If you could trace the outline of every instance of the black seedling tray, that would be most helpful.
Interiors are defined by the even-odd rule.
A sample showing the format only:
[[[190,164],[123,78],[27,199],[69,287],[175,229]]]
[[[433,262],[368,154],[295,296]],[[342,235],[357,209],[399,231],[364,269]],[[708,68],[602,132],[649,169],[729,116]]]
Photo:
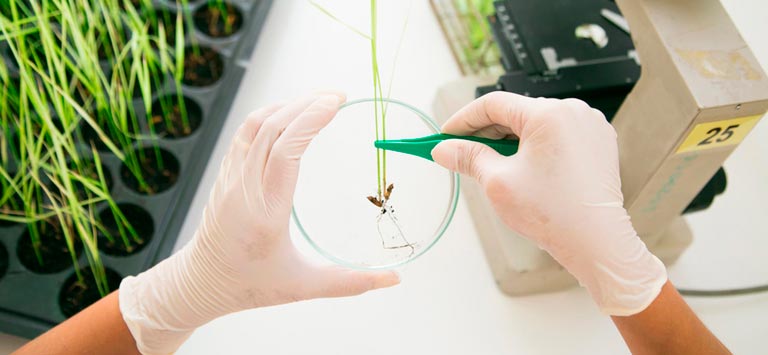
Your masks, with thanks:
[[[151,142],[174,156],[179,165],[179,178],[171,188],[155,195],[142,195],[130,189],[121,177],[121,161],[112,154],[101,152],[104,166],[113,179],[112,195],[117,204],[131,204],[146,212],[152,220],[134,224],[139,229],[151,226],[154,230],[151,240],[137,253],[123,257],[109,255],[102,252],[101,257],[108,272],[116,278],[115,282],[128,275],[135,275],[149,268],[168,256],[171,252],[177,239],[196,190],[234,99],[272,2],[272,0],[228,0],[243,14],[243,26],[237,34],[223,39],[209,38],[197,29],[194,34],[200,46],[212,48],[220,54],[225,65],[223,75],[212,87],[183,87],[184,95],[200,106],[203,119],[198,129],[190,136],[178,139],[160,139]],[[25,230],[25,225],[15,225],[10,227],[0,227],[0,331],[28,338],[35,337],[66,319],[59,302],[60,294],[68,278],[74,277],[74,268],[70,267],[63,271],[51,274],[38,274],[27,269],[20,261],[17,255],[17,246]],[[155,7],[176,10],[176,5],[173,0],[155,0]],[[169,82],[161,89],[152,94],[156,97],[174,92],[173,83]],[[190,1],[191,14],[206,1]],[[81,253],[79,263],[81,268],[88,268],[85,253]],[[105,205],[100,207],[99,211],[106,209]],[[0,48],[0,52],[5,53],[5,48]],[[143,141],[144,146],[151,144]],[[145,124],[146,119],[139,119]]]

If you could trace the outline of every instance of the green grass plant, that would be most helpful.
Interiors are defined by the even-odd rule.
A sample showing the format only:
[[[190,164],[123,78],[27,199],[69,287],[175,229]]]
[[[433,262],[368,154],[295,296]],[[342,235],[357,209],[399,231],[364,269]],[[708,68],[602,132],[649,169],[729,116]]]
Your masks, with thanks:
[[[208,0],[207,4],[209,11],[209,13],[213,15],[211,20],[213,21],[211,25],[216,26],[219,20],[224,22],[224,33],[231,33],[233,28],[233,24],[229,20],[229,13],[228,4],[223,0]]]
[[[388,103],[384,99],[390,97],[392,85],[392,80],[386,92],[385,92],[381,74],[379,58],[379,36],[378,25],[379,21],[377,0],[370,0],[369,6],[370,10],[370,33],[368,34],[344,21],[339,18],[322,6],[314,1],[310,1],[311,5],[330,18],[368,41],[370,50],[372,80],[374,104],[374,131],[376,140],[383,140],[387,139],[387,133],[386,124]],[[388,185],[387,178],[387,150],[375,149],[377,178],[376,186],[377,194],[376,198],[379,202],[384,201]],[[402,31],[394,61],[393,70],[395,69],[400,47],[403,41],[408,21],[407,17]]]
[[[142,168],[147,154],[152,154],[161,170],[163,163],[159,149],[132,149],[145,144],[155,147],[152,125],[149,134],[143,133],[141,120],[151,115],[158,88],[172,80],[175,94],[159,96],[171,98],[159,102],[164,119],[170,120],[175,106],[181,113],[183,126],[189,125],[181,86],[188,29],[187,0],[180,1],[182,8],[174,18],[162,18],[150,0],[23,0],[0,3],[0,43],[10,58],[0,62],[0,210],[0,222],[25,224],[40,263],[44,262],[38,248],[41,242],[40,236],[51,228],[62,234],[67,243],[73,263],[77,265],[76,242],[81,244],[99,290],[104,295],[108,293],[106,274],[98,246],[100,234],[110,240],[118,238],[128,247],[141,239],[109,192],[101,154],[112,153],[127,166],[140,185],[150,191]],[[112,235],[99,220],[100,206],[105,206],[116,220],[118,235]],[[75,267],[78,276],[83,282],[79,267]],[[165,121],[169,127],[175,122]]]

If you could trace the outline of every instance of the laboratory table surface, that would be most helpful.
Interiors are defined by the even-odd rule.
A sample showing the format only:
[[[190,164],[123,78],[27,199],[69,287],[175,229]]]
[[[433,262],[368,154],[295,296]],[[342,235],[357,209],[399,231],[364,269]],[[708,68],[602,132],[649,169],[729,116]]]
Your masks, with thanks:
[[[599,312],[583,289],[576,288],[554,293],[522,297],[508,297],[497,289],[465,204],[460,202],[453,223],[436,247],[417,261],[401,269],[402,285],[347,299],[323,299],[243,312],[218,319],[196,331],[176,354],[523,354],[618,354],[629,353],[610,319]],[[351,99],[372,96],[369,48],[365,40],[321,14],[306,0],[276,0],[272,9],[232,109],[189,212],[176,249],[188,241],[196,229],[221,160],[236,129],[249,112],[267,104],[300,96],[318,89],[333,88],[345,91]],[[686,217],[695,235],[693,244],[670,269],[670,278],[681,288],[723,288],[744,286],[768,282],[768,206],[768,121],[758,125],[725,164],[729,178],[727,191],[716,199],[712,208]],[[383,65],[384,84],[393,82],[392,96],[429,111],[438,86],[461,77],[427,0],[390,0],[380,2],[381,62],[392,63],[397,52],[396,75],[391,75],[393,64]],[[687,300],[711,330],[736,354],[765,353],[765,337],[768,333],[768,294],[724,298]],[[768,20],[768,3],[762,0],[726,0],[722,2],[764,68],[768,68]],[[368,28],[368,1],[324,1],[325,5],[339,17],[359,28]],[[27,340],[0,333],[0,354],[10,353]],[[314,258],[316,254],[294,235],[299,247]],[[406,34],[400,43],[400,32],[405,28]]]

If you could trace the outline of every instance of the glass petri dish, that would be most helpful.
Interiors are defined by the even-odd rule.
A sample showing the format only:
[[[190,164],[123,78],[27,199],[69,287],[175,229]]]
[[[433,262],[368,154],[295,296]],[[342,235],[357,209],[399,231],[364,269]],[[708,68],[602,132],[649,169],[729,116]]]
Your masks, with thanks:
[[[294,199],[293,216],[298,229],[304,237],[320,254],[334,262],[349,267],[361,269],[385,269],[403,265],[423,255],[440,239],[452,220],[458,200],[459,190],[459,175],[449,171],[432,162],[419,157],[393,152],[386,152],[386,186],[393,186],[388,200],[381,208],[370,201],[367,196],[378,197],[378,173],[376,150],[374,146],[375,136],[374,106],[378,101],[387,105],[386,124],[386,139],[412,138],[438,133],[439,129],[433,120],[417,109],[400,101],[391,99],[361,99],[345,103],[333,120],[310,144],[303,157]]]

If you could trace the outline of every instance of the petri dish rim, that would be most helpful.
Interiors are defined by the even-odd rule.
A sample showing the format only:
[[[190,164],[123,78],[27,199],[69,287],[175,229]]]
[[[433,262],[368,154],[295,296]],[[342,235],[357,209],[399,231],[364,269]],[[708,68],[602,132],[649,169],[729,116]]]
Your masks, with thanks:
[[[365,266],[337,257],[320,246],[312,239],[307,231],[302,224],[294,202],[292,209],[292,217],[297,227],[305,240],[320,254],[327,259],[335,263],[352,269],[365,270],[375,270],[390,269],[405,265],[419,258],[432,248],[442,237],[446,231],[454,217],[458,203],[460,187],[460,177],[458,173],[451,173],[450,190],[450,204],[431,242],[424,248],[416,254],[409,258],[396,262],[387,264],[371,266]],[[384,102],[401,106],[415,114],[435,133],[440,133],[440,128],[430,117],[420,110],[404,102],[395,99],[387,98],[363,98],[349,101],[340,106],[339,111],[343,110],[344,108],[358,104],[372,102]]]

